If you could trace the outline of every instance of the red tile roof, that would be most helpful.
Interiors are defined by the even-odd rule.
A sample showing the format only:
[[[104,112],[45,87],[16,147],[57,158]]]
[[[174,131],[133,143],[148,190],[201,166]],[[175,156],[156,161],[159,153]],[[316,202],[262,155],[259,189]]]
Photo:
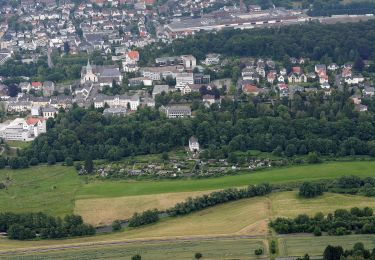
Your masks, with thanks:
[[[255,85],[247,84],[243,86],[243,91],[247,93],[258,93],[259,91],[259,90]]]
[[[133,60],[139,60],[139,52],[137,51],[131,51],[127,53],[128,57]]]
[[[33,82],[31,83],[32,87],[42,87],[42,83],[40,82]]]
[[[44,118],[39,118],[31,117],[27,119],[26,122],[28,125],[36,125],[39,121],[43,122],[44,120]]]

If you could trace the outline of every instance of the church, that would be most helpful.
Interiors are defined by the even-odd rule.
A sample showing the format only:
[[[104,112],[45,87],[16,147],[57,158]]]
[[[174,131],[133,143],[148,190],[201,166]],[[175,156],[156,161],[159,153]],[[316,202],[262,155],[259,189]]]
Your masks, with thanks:
[[[101,86],[108,86],[112,87],[112,84],[114,80],[117,84],[121,84],[122,82],[123,77],[118,66],[116,65],[91,65],[89,59],[86,66],[82,67],[81,74],[81,84],[91,83],[100,85]]]

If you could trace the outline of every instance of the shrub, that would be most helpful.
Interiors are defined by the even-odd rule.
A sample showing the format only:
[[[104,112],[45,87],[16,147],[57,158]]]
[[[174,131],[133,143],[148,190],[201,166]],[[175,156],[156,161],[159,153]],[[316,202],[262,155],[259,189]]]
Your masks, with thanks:
[[[314,236],[321,236],[322,234],[320,227],[316,226],[318,227],[315,227],[313,232]]]
[[[322,195],[325,189],[323,184],[312,183],[308,182],[304,182],[300,187],[299,191],[299,195],[306,198],[311,198]]]
[[[131,260],[141,260],[141,258],[142,260],[141,255],[137,254],[137,255],[132,256]]]
[[[137,227],[143,225],[154,223],[158,221],[159,219],[159,211],[156,209],[152,210],[148,210],[142,213],[135,213],[129,221],[129,227]]]
[[[39,162],[37,158],[34,157],[30,159],[29,164],[32,166],[38,165]]]
[[[274,240],[272,240],[270,244],[270,250],[271,254],[276,254],[276,241]]]
[[[56,163],[56,159],[54,155],[53,154],[49,154],[47,158],[47,163],[50,165],[54,165]]]
[[[68,166],[73,166],[73,159],[71,157],[67,157],[65,160],[65,165]]]
[[[115,231],[113,232],[121,230],[122,226],[121,225],[121,221],[119,220],[115,220],[112,224],[112,231]]]
[[[315,152],[309,152],[308,156],[307,157],[307,162],[310,164],[315,164],[320,162],[320,160],[317,153]]]
[[[263,249],[262,248],[258,248],[260,249],[256,249],[254,252],[256,256],[257,255],[258,256],[263,254]]]

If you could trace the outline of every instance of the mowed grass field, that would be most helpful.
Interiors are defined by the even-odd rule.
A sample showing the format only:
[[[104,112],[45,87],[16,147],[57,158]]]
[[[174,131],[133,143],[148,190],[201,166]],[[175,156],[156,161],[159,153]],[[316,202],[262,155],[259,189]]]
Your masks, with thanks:
[[[42,211],[53,215],[62,216],[68,213],[72,213],[74,209],[74,205],[75,195],[77,191],[82,184],[82,180],[78,177],[74,167],[52,166],[54,167],[42,166],[26,169],[14,170],[4,169],[0,170],[0,182],[6,183],[7,189],[0,189],[0,211],[23,212],[35,212]]]
[[[315,215],[315,213],[320,212],[327,214],[334,211],[336,209],[349,209],[355,207],[363,208],[364,207],[369,207],[375,209],[375,198],[366,197],[360,196],[349,195],[330,193],[326,193],[322,196],[311,199],[302,198],[298,196],[297,191],[290,191],[292,192],[275,193],[270,196],[272,216],[290,217],[294,217],[302,213],[307,214],[311,216]]]
[[[254,254],[254,250],[265,246],[263,241],[254,239],[240,239],[236,240],[207,241],[187,242],[149,243],[142,243],[119,246],[102,247],[64,251],[42,253],[33,255],[14,255],[5,259],[58,259],[71,260],[80,259],[84,260],[99,259],[124,259],[129,260],[134,254],[140,254],[144,260],[191,260],[196,252],[201,252],[205,259],[243,259],[252,260],[258,259]]]
[[[348,236],[324,236],[320,237],[308,236],[284,236],[278,238],[279,248],[279,256],[302,256],[307,253],[311,256],[322,256],[323,252],[327,245],[341,246],[345,249],[352,249],[356,242],[360,242],[364,243],[365,247],[370,250],[375,247],[375,235],[352,235]]]

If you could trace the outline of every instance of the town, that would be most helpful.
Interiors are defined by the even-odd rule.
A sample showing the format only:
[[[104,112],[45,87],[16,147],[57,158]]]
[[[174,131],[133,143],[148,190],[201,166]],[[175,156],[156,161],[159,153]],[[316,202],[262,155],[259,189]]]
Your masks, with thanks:
[[[375,260],[375,202],[375,2],[365,0],[0,0],[0,258],[168,260],[242,259],[299,260]]]
[[[205,59],[198,61],[193,55],[184,55],[176,57],[160,57],[155,59],[154,66],[143,67],[137,66],[141,52],[133,50],[125,53],[125,59],[121,65],[96,65],[88,60],[86,65],[81,67],[80,79],[68,85],[61,84],[50,81],[38,82],[21,81],[18,85],[19,92],[14,96],[9,95],[8,86],[1,84],[1,99],[7,115],[14,117],[23,117],[12,120],[7,120],[1,124],[0,136],[6,140],[29,141],[46,131],[45,123],[48,118],[54,118],[60,110],[72,108],[73,104],[86,108],[93,106],[98,109],[103,109],[103,114],[109,116],[125,116],[132,113],[142,107],[158,107],[168,118],[187,117],[192,116],[192,99],[198,100],[207,107],[220,106],[221,100],[233,100],[237,98],[242,98],[259,96],[265,102],[270,102],[276,98],[281,99],[292,99],[296,93],[316,93],[321,92],[328,97],[335,89],[344,90],[344,87],[349,87],[349,91],[355,93],[351,97],[357,111],[367,111],[367,106],[361,103],[361,98],[371,98],[375,95],[374,78],[370,77],[365,77],[359,72],[364,70],[365,64],[360,63],[331,64],[315,64],[302,57],[291,58],[285,63],[266,58],[241,58],[238,65],[241,69],[238,79],[222,78],[211,80],[210,74],[204,74],[205,71],[221,71],[225,63],[233,63],[233,59],[216,54],[207,54]],[[110,90],[123,84],[128,71],[140,77],[128,78],[129,91],[123,94],[112,94]],[[175,98],[166,103],[159,100],[168,95],[180,96],[177,102]],[[33,127],[40,124],[44,127]],[[109,89],[109,95],[104,92]],[[26,127],[25,123],[31,126]]]

